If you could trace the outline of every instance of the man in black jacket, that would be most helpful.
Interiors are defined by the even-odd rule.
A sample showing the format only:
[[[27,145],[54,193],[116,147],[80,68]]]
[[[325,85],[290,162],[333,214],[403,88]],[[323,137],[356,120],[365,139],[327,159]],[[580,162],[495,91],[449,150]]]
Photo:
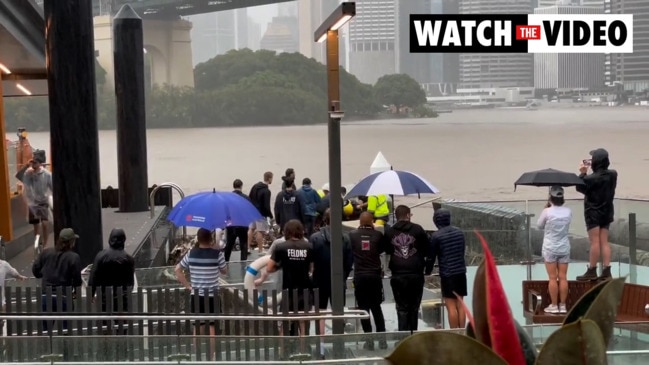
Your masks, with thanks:
[[[229,262],[232,251],[236,243],[236,239],[239,238],[240,250],[240,261],[247,261],[248,249],[248,240],[251,239],[252,233],[252,229],[248,229],[251,227],[238,227],[232,226],[230,227],[226,227],[226,245],[224,249],[224,255],[226,262]],[[240,179],[236,179],[233,183],[234,193],[250,201],[249,197],[242,192],[243,183]]]
[[[330,218],[330,211],[328,208],[323,215],[323,222],[324,226],[318,231],[312,234],[309,240],[313,247],[314,259],[313,282],[313,287],[318,289],[318,308],[322,310],[326,310],[331,300],[332,285],[331,278],[331,239]],[[353,260],[352,252],[348,235],[343,234],[343,282],[336,284],[346,288],[346,281],[352,270]],[[324,334],[325,326],[325,320],[319,321],[319,334]],[[324,351],[324,346],[321,346],[321,351]]]
[[[263,233],[270,230],[267,220],[273,218],[270,201],[271,201],[271,193],[269,186],[273,180],[273,173],[269,171],[266,171],[263,176],[264,180],[263,182],[259,182],[252,187],[249,194],[249,197],[254,206],[257,208],[263,219],[251,224],[250,228],[256,232],[254,235],[256,240],[259,252],[263,252],[264,246],[264,238]],[[252,247],[252,242],[249,242],[249,247]]]
[[[439,261],[439,273],[441,281],[441,289],[448,315],[448,320],[450,328],[464,328],[466,319],[464,308],[456,296],[456,293],[461,299],[467,295],[467,286],[465,252],[465,238],[463,232],[458,228],[451,225],[451,213],[446,209],[439,209],[434,212],[433,221],[438,229],[432,236],[430,241],[431,245],[431,262],[434,264],[436,257]],[[432,269],[432,264],[428,268]]]
[[[354,264],[354,281],[355,297],[359,308],[372,314],[377,332],[386,332],[384,316],[382,311],[381,304],[384,300],[383,284],[382,279],[381,255],[385,250],[386,242],[383,234],[373,228],[373,213],[363,212],[360,216],[360,227],[349,234]],[[371,321],[364,318],[361,322],[364,333],[372,333]],[[374,341],[368,339],[363,347],[368,350],[374,350]],[[378,346],[382,349],[387,349],[387,343],[385,339],[381,339]]]
[[[108,302],[105,289],[111,286],[113,303],[112,307],[114,311],[128,311],[128,299],[130,295],[130,291],[134,285],[134,275],[135,265],[133,257],[128,254],[124,251],[126,238],[125,233],[123,229],[116,228],[111,231],[109,238],[109,247],[96,255],[90,274],[88,284],[92,289],[93,296],[100,288],[102,301],[102,310],[106,311],[108,307]],[[118,290],[122,291],[122,308],[119,308]]]
[[[614,201],[618,175],[616,171],[608,168],[610,164],[609,155],[605,149],[599,148],[590,152],[592,159],[582,161],[580,168],[580,176],[586,184],[576,186],[577,191],[584,194],[584,208],[585,222],[590,242],[590,262],[585,274],[577,277],[579,281],[606,280],[611,278],[610,264],[611,252],[608,236],[610,223],[614,221]],[[601,255],[603,266],[601,276],[597,276],[597,265]],[[587,176],[588,166],[592,169],[593,173]]]
[[[399,331],[416,331],[418,326],[418,311],[422,300],[424,284],[424,272],[432,272],[432,264],[429,259],[429,242],[427,234],[421,226],[410,221],[411,214],[410,208],[404,205],[400,205],[394,210],[397,221],[393,226],[386,229],[386,238],[388,242],[386,254],[390,255],[389,267],[392,274],[391,285],[395,300]]]
[[[276,221],[283,233],[284,225],[289,221],[294,219],[300,221],[300,223],[304,224],[304,212],[303,208],[304,204],[300,195],[294,190],[292,186],[288,186],[281,192],[283,193],[277,195],[274,208]]]

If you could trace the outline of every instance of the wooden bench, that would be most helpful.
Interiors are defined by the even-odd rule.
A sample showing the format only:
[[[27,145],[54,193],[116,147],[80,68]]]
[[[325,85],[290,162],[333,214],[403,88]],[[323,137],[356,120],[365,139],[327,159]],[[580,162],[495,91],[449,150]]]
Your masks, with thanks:
[[[618,327],[627,327],[632,330],[644,332],[649,332],[649,314],[646,313],[645,307],[649,302],[649,287],[640,285],[625,283],[623,295],[618,309],[617,322],[647,322],[647,324],[638,324],[618,325]],[[558,324],[563,322],[565,315],[543,313],[543,309],[550,304],[550,298],[548,294],[548,280],[531,280],[522,282],[523,304],[524,315],[527,320],[534,324]],[[568,310],[589,290],[598,283],[592,282],[568,281],[569,293],[566,302],[566,306]]]

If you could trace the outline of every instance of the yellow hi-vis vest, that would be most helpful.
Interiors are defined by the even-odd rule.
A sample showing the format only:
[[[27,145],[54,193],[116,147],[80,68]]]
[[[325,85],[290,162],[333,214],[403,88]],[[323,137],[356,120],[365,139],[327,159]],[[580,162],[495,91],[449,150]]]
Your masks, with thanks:
[[[387,216],[390,214],[389,209],[388,203],[388,199],[386,195],[379,195],[377,196],[369,196],[368,199],[367,211],[373,211],[374,218],[378,218]]]

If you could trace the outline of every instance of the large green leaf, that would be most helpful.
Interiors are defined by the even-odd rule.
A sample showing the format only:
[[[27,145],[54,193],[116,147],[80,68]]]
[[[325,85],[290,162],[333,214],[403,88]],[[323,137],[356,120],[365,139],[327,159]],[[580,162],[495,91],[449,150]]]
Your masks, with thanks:
[[[397,348],[386,359],[393,365],[440,365],[455,364],[508,365],[503,359],[481,343],[467,336],[449,332],[435,331],[428,331],[415,334],[410,336],[401,342]]]
[[[606,346],[598,325],[594,321],[586,319],[582,319],[569,324],[565,325],[553,333],[546,341],[542,349],[537,358],[536,365],[607,365]]]
[[[483,260],[476,271],[472,296],[472,305],[474,322],[473,337],[488,347],[491,347],[491,342],[487,310],[487,294],[486,296],[487,286],[485,266],[485,261]]]
[[[621,277],[601,283],[594,287],[582,296],[579,300],[571,309],[564,321],[564,325],[575,322],[581,318],[593,320],[599,327],[604,339],[604,343],[608,345],[613,330],[613,326],[617,316],[617,309],[623,293],[626,277]]]
[[[526,365],[534,365],[537,357],[537,348],[529,334],[516,320],[515,324],[525,359]]]

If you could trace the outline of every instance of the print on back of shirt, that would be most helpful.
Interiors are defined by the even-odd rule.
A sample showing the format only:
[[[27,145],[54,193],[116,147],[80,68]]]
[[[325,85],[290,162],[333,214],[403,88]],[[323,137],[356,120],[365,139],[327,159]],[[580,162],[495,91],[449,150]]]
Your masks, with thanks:
[[[416,240],[412,235],[405,233],[400,233],[394,236],[392,240],[392,245],[395,246],[394,255],[403,259],[407,259],[413,256],[417,253],[417,249],[415,248],[414,244]]]
[[[287,256],[289,260],[298,260],[302,261],[306,259],[307,258],[308,250],[306,249],[287,249]]]

